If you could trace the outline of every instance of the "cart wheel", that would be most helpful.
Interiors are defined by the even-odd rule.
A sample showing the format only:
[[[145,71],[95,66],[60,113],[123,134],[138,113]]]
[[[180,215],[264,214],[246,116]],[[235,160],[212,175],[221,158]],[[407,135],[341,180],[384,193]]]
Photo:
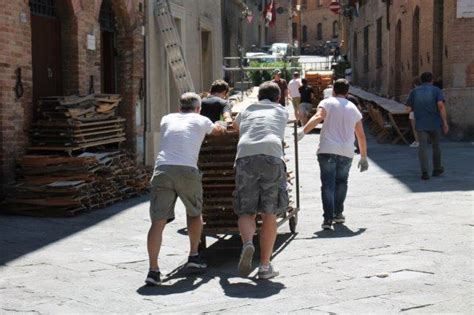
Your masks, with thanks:
[[[203,235],[201,237],[200,243],[198,249],[199,252],[201,252],[205,250],[206,248],[206,237],[207,236]]]
[[[289,219],[289,227],[292,234],[295,234],[296,232],[296,227],[298,222],[298,218],[297,215],[295,215]]]

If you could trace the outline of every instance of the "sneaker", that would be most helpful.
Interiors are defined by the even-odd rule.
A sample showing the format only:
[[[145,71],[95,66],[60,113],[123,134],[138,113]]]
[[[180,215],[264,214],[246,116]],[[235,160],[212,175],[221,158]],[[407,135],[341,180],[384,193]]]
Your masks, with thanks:
[[[279,275],[279,272],[275,270],[271,264],[267,265],[269,266],[259,266],[258,271],[258,278],[261,279],[270,279],[275,277]]]
[[[251,243],[247,243],[243,245],[241,254],[238,266],[239,274],[242,277],[247,277],[250,273],[252,270],[252,262],[255,249],[254,245]]]
[[[419,143],[416,141],[414,141],[411,145],[410,143],[410,147],[414,148],[419,147]]]
[[[321,226],[322,229],[325,230],[332,230],[332,220],[324,220]]]
[[[340,224],[345,223],[345,216],[342,214],[338,214],[336,215],[335,215],[334,219],[334,223],[336,223]]]
[[[186,269],[187,268],[204,269],[207,268],[207,265],[205,261],[203,260],[202,259],[200,255],[196,255],[194,256],[190,256],[188,257],[188,261],[186,265]]]
[[[423,172],[421,178],[423,180],[429,180],[430,178],[427,172]]]
[[[146,284],[150,286],[156,286],[161,284],[161,273],[158,271],[149,271],[147,277],[145,281]]]
[[[433,170],[432,176],[435,177],[442,175],[444,172],[444,167],[439,168],[441,169],[437,169]]]

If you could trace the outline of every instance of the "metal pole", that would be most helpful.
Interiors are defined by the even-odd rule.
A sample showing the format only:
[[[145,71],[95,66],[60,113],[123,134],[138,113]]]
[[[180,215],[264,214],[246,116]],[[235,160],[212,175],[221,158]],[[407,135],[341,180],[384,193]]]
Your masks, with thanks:
[[[298,129],[297,123],[297,119],[294,123],[294,137],[295,149],[294,147],[295,153],[295,166],[296,186],[296,205],[297,209],[300,209],[300,194],[299,187],[300,189],[299,182],[299,157],[298,152],[297,127]]]

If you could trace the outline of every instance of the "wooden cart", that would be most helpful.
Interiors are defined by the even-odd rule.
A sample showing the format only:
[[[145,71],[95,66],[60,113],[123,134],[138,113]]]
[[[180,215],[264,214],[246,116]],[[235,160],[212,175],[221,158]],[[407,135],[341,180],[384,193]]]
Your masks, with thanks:
[[[239,218],[234,214],[233,203],[233,192],[235,188],[235,180],[234,165],[239,137],[238,131],[228,130],[227,134],[222,136],[210,136],[206,137],[201,148],[198,165],[203,174],[203,218],[204,224],[201,242],[201,249],[206,248],[206,236],[214,236],[235,234],[239,233],[237,222]],[[298,158],[298,145],[296,137],[297,126],[295,121],[288,122],[293,124],[294,131],[295,171],[287,171],[288,184],[295,182],[296,189],[295,191],[296,205],[290,196],[294,195],[289,190],[290,200],[287,211],[278,218],[278,228],[288,221],[291,233],[296,233],[300,200],[299,191]],[[257,216],[257,231],[262,223]]]

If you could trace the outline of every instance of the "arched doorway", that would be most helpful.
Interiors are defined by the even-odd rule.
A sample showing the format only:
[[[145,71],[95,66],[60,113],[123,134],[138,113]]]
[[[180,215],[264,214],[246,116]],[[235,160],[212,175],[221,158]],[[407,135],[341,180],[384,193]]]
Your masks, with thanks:
[[[443,71],[443,47],[444,43],[443,32],[443,23],[444,7],[443,0],[434,0],[433,25],[433,46],[432,67],[433,77],[436,79],[442,77]],[[428,57],[428,64],[430,61]]]
[[[417,6],[414,12],[412,26],[412,75],[414,76],[418,76],[419,74],[419,39],[420,17],[420,11],[418,6]]]
[[[401,21],[399,20],[396,27],[395,42],[395,71],[394,94],[396,101],[397,99],[398,101],[401,94],[401,81],[402,75],[401,77],[402,72],[401,59],[401,38],[402,38],[401,34],[402,30],[401,25]]]
[[[61,54],[61,23],[56,13],[55,0],[29,0],[31,15],[31,30],[32,52],[33,92],[33,101],[36,106],[39,97],[62,95]]]
[[[114,12],[112,8],[111,0],[103,0],[100,11],[99,18],[100,25],[101,59],[101,87],[102,93],[117,93],[116,48],[116,21]]]

